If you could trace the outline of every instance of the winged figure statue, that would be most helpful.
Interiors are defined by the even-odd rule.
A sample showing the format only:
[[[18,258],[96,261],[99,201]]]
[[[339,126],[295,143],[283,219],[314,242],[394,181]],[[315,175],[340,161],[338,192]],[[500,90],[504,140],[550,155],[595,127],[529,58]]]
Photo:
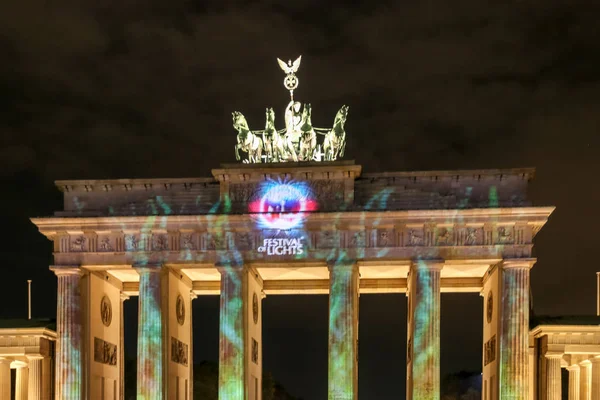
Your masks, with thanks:
[[[284,72],[288,75],[295,74],[298,70],[300,66],[301,60],[301,56],[299,56],[293,63],[290,59],[287,64],[282,60],[278,58],[277,59],[279,65]]]

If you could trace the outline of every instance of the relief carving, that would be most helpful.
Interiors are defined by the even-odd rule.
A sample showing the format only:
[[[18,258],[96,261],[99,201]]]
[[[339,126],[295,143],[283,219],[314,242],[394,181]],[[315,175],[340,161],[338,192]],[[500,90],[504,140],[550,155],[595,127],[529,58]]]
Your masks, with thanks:
[[[193,234],[182,234],[181,237],[181,249],[188,250],[195,250],[196,246],[193,239]]]
[[[418,246],[423,245],[424,241],[423,233],[422,232],[418,232],[414,230],[409,230],[408,235],[408,245],[411,246]]]
[[[501,245],[502,244],[514,243],[514,239],[512,231],[512,228],[503,227],[499,227],[498,230],[498,241]]]
[[[70,247],[70,251],[75,252],[82,252],[86,251],[86,240],[85,236],[79,236],[72,241]]]
[[[104,252],[114,251],[114,250],[111,244],[110,237],[105,237],[100,240],[100,243],[98,247],[99,251]]]
[[[476,245],[479,241],[479,229],[475,228],[467,228],[465,240],[465,245]]]
[[[207,245],[206,243],[207,250],[225,250],[225,242],[224,238],[222,234],[208,234],[207,237]]]
[[[95,337],[94,340],[94,361],[104,364],[112,366],[117,366],[117,346],[114,344],[105,341],[99,338]]]
[[[169,250],[168,241],[167,235],[163,234],[158,234],[160,235],[153,235],[153,250],[160,251],[162,251]]]
[[[188,365],[188,344],[184,343],[173,337],[171,337],[171,360],[176,363],[186,366]]]
[[[348,247],[352,248],[356,248],[357,247],[362,248],[366,247],[366,235],[364,231],[360,231],[362,232],[351,232],[350,234],[351,236],[348,245]]]
[[[386,247],[392,245],[391,240],[391,233],[386,230],[382,230],[384,231],[379,231],[377,243],[378,247]]]
[[[339,239],[338,232],[326,231],[322,231],[321,233],[320,231],[318,238],[319,238],[318,242],[319,248],[337,248],[339,245]]]
[[[249,250],[253,248],[254,246],[254,242],[252,233],[246,232],[237,232],[235,235],[235,240],[236,248],[239,250]]]
[[[125,235],[124,240],[125,247],[125,251],[137,251],[139,246],[139,240],[135,235],[131,234],[127,235]]]
[[[452,243],[453,235],[452,231],[446,228],[441,228],[438,232],[438,234],[436,240],[437,245],[441,246],[445,246],[453,244]]]

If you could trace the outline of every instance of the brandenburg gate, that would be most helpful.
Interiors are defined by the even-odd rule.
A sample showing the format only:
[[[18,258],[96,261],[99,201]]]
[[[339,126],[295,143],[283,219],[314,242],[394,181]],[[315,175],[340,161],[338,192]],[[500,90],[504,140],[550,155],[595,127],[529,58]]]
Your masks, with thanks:
[[[359,296],[375,293],[406,293],[408,298],[407,399],[440,399],[440,292],[478,292],[483,297],[483,384],[491,399],[525,399],[529,397],[529,276],[536,259],[532,258],[533,238],[546,222],[554,208],[532,206],[525,193],[533,174],[532,169],[366,173],[353,161],[337,161],[344,154],[347,107],[343,106],[329,130],[312,127],[309,106],[291,100],[285,112],[286,129],[275,130],[273,109],[268,109],[265,130],[252,132],[240,112],[232,115],[238,133],[236,150],[248,153],[245,163],[221,165],[207,178],[56,181],[64,196],[64,209],[47,218],[35,218],[31,221],[54,243],[54,265],[50,267],[58,277],[56,399],[123,399],[123,301],[138,296],[137,399],[192,399],[193,334],[192,329],[192,300],[201,295],[220,295],[219,400],[258,400],[262,397],[262,339],[262,302],[278,294],[329,294],[328,399],[357,400]],[[293,95],[300,58],[293,63],[279,62],[287,73],[285,84]],[[324,136],[322,146],[314,137]]]

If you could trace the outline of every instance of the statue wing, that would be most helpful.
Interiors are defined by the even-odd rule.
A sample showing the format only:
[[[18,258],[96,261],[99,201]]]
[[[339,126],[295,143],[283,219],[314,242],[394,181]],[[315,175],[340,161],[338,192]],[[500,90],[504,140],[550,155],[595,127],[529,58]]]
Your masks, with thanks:
[[[299,56],[293,63],[291,68],[291,72],[293,72],[293,73],[297,72],[300,66],[301,60],[301,56]]]
[[[281,69],[287,74],[288,74],[291,72],[290,68],[285,62],[278,58],[277,59],[278,63]]]

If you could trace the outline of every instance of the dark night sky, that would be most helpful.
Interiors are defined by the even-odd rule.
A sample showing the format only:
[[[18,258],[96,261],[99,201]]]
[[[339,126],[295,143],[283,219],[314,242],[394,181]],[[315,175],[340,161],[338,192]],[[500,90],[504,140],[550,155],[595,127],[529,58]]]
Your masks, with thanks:
[[[595,272],[599,269],[597,256],[600,194],[598,185],[600,137],[600,5],[596,0],[531,0],[483,2],[476,0],[379,1],[331,2],[316,1],[136,0],[75,1],[7,0],[0,2],[0,176],[3,194],[0,199],[5,235],[2,246],[5,285],[0,293],[0,317],[26,316],[26,279],[34,279],[34,316],[55,316],[56,279],[48,270],[51,246],[28,221],[28,217],[49,215],[60,206],[60,193],[52,187],[55,179],[210,176],[210,169],[234,160],[235,134],[231,126],[231,110],[243,111],[253,129],[263,129],[265,106],[275,107],[279,127],[287,97],[275,56],[287,59],[303,54],[297,99],[312,103],[315,126],[330,126],[340,105],[349,104],[347,158],[353,158],[368,171],[475,168],[538,167],[529,193],[536,205],[555,205],[558,209],[536,239],[537,264],[531,273],[535,308],[537,314],[590,314],[595,312]],[[313,400],[326,398],[327,297],[269,297],[264,301],[265,366],[294,394]],[[406,300],[404,295],[365,295],[361,297],[360,338],[360,397],[368,399],[397,399],[405,392]],[[482,301],[477,295],[442,295],[442,374],[463,369],[480,369]],[[218,298],[195,300],[196,358],[216,359],[218,343]],[[135,321],[134,306],[128,305],[128,313]]]

